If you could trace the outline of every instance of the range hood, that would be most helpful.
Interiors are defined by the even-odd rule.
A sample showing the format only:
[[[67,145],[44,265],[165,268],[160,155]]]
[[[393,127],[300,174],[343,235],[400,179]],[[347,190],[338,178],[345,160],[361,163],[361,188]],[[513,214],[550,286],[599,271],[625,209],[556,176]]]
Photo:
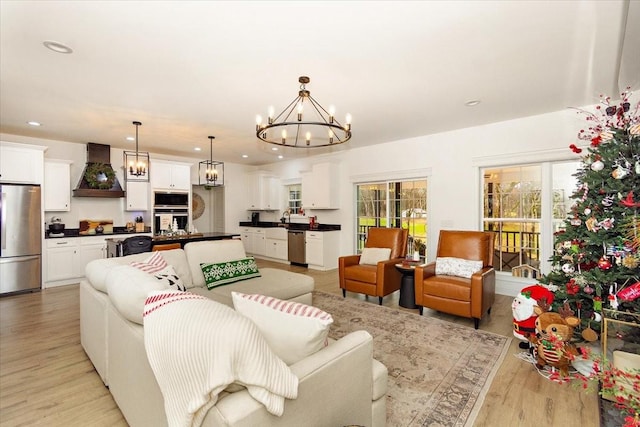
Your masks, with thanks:
[[[113,198],[119,198],[124,197],[125,193],[119,183],[115,172],[110,163],[110,146],[108,145],[93,143],[87,143],[87,162],[81,176],[77,186],[73,191],[73,197],[90,197]]]

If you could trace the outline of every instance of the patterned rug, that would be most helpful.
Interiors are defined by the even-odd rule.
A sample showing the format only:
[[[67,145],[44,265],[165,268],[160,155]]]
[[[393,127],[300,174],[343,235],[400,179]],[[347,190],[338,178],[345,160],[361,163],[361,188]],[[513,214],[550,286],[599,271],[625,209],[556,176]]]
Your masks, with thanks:
[[[330,333],[331,338],[338,339],[354,330],[367,330],[373,337],[373,357],[388,367],[389,375],[387,398],[387,426],[430,426],[434,427],[455,426],[472,426],[495,374],[504,358],[510,343],[510,338],[429,317],[420,316],[416,313],[408,312],[377,305],[373,302],[360,301],[314,290],[313,305],[330,313],[334,320]]]

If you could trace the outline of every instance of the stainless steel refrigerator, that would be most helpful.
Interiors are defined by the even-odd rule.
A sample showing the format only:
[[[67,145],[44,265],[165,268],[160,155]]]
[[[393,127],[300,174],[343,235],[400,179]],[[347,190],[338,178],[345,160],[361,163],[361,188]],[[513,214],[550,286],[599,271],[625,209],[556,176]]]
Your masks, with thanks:
[[[42,223],[41,218],[41,186],[9,184],[0,184],[0,294],[39,290],[41,286]]]

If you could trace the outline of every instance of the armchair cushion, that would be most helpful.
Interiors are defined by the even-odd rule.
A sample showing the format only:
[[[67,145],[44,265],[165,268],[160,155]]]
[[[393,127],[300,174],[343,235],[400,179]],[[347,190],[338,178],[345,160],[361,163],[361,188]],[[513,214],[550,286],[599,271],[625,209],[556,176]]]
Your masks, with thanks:
[[[466,260],[464,259],[452,257],[437,257],[436,262],[436,275],[447,275],[465,278],[471,278],[472,275],[483,268],[483,261]]]
[[[391,248],[363,248],[360,258],[359,264],[375,265],[379,262],[389,260],[391,252]]]

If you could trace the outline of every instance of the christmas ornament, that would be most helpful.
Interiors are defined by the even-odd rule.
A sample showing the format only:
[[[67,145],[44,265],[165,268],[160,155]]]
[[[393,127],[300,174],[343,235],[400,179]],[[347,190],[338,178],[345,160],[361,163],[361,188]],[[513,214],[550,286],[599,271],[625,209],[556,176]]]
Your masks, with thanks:
[[[590,323],[589,321],[587,328],[583,330],[581,334],[583,338],[587,341],[592,342],[597,340],[598,339],[598,335],[597,334],[594,330],[590,328]]]
[[[640,207],[640,202],[635,203],[634,198],[634,196],[633,191],[629,191],[626,198],[620,202],[623,206],[628,207]]]
[[[602,311],[602,298],[598,296],[597,296],[592,300],[594,300],[593,303],[594,310],[598,311]],[[594,314],[596,314],[595,312]]]
[[[575,267],[572,264],[568,263],[564,263],[561,268],[564,273],[566,274],[570,274],[574,272],[575,271]]]
[[[582,152],[582,149],[578,147],[574,144],[572,144],[568,147],[575,153],[579,153],[578,154]]]
[[[604,271],[609,270],[612,266],[611,262],[603,255],[599,260],[597,264],[600,269]]]
[[[593,232],[598,230],[597,224],[597,220],[594,216],[591,217],[585,221],[585,224],[588,230]]]
[[[620,165],[618,165],[613,171],[611,175],[615,179],[621,179],[625,177],[629,174],[629,170],[624,168]]]
[[[608,195],[601,202],[603,206],[608,207],[612,206],[614,202],[614,196]]]
[[[635,164],[635,172],[636,174],[640,174],[640,160],[637,160]]]
[[[621,289],[618,293],[618,297],[623,300],[632,301],[640,297],[640,281],[639,281],[624,289]]]
[[[636,257],[630,256],[626,256],[622,261],[622,265],[625,267],[629,269],[635,269],[640,265],[640,261]]]
[[[604,169],[604,163],[600,160],[595,160],[591,165],[591,169],[594,171],[600,171]]]
[[[601,228],[607,230],[613,228],[615,219],[613,218],[605,218],[605,219],[599,222],[598,223],[599,228]]]
[[[570,220],[570,224],[573,226],[577,226],[581,225],[582,221],[577,217],[575,217]]]
[[[584,210],[584,214],[587,215],[591,214],[591,212],[592,212],[590,208],[585,208]]]
[[[592,294],[594,291],[595,290],[588,285],[586,285],[583,290],[584,292],[588,294]]]

